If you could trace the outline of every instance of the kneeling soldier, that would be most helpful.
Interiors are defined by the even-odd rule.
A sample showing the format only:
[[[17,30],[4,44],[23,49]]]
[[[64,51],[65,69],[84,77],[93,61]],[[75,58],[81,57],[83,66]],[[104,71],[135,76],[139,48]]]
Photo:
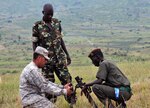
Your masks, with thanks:
[[[92,62],[95,66],[99,67],[99,69],[96,76],[97,79],[94,81],[86,84],[84,88],[82,89],[84,89],[88,86],[92,86],[92,89],[95,94],[98,98],[104,105],[105,108],[106,106],[106,101],[107,99],[111,99],[116,101],[120,104],[121,104],[125,103],[123,102],[130,99],[132,94],[131,92],[130,83],[126,76],[125,76],[117,66],[110,62],[106,60],[104,60],[103,54],[101,50],[102,49],[94,49],[89,55],[88,57],[92,60]]]

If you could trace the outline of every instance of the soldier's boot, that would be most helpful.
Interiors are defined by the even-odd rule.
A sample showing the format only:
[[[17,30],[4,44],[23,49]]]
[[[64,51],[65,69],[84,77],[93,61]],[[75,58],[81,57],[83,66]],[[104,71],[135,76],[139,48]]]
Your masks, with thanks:
[[[122,101],[116,101],[116,104],[117,108],[127,108],[127,107],[124,97],[122,95]]]
[[[115,108],[127,108],[126,104],[122,103],[121,103]]]
[[[73,108],[73,105],[76,104],[77,97],[76,96],[76,92],[75,94],[74,89],[72,93],[70,96],[66,96],[65,99],[69,104],[69,107],[72,108]]]

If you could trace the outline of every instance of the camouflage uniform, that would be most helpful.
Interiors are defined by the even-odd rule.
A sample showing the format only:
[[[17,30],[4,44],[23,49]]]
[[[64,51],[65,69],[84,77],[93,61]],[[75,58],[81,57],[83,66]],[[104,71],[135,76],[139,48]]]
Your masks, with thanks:
[[[51,56],[48,56],[51,58],[42,70],[43,75],[50,81],[55,82],[54,73],[55,71],[55,73],[61,82],[62,85],[64,85],[69,82],[71,82],[71,77],[67,67],[66,61],[66,57],[63,49],[61,45],[62,37],[61,32],[61,28],[60,21],[57,20],[59,19],[52,18],[51,26],[48,26],[43,20],[41,21],[36,22],[34,26],[33,25],[33,30],[32,39],[33,43],[37,45],[35,46],[41,46],[47,49],[49,52]],[[48,99],[51,99],[51,97],[56,98],[55,96],[51,96],[47,95]],[[54,103],[56,100],[57,99],[54,99]]]
[[[51,59],[45,66],[43,69],[43,73],[46,78],[53,82],[55,81],[54,76],[54,71],[60,80],[63,85],[67,83],[67,82],[71,82],[71,77],[66,64],[66,59],[65,54],[62,48],[61,43],[62,36],[61,33],[61,28],[60,21],[57,21],[59,20],[53,18],[51,23],[51,27],[48,26],[44,21],[40,21],[36,22],[34,26],[33,27],[33,33],[32,38],[33,42],[37,44],[37,46],[41,46],[47,49],[52,56],[50,57]]]
[[[25,67],[20,76],[20,84],[19,88],[21,99],[22,104],[23,108],[56,108],[56,106],[46,98],[45,97],[45,93],[53,94],[57,96],[64,95],[68,94],[67,93],[67,92],[62,85],[58,85],[49,81],[46,80],[41,73],[39,68],[36,66],[34,62],[31,62]]]

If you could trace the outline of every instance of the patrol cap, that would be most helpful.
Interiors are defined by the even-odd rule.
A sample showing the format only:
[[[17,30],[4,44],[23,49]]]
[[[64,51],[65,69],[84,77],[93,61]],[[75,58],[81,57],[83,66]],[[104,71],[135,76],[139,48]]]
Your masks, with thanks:
[[[97,49],[92,50],[88,56],[90,58],[96,55],[101,55],[99,56],[103,57],[103,54],[100,48],[95,48]]]
[[[48,60],[50,59],[48,56],[48,50],[40,46],[37,46],[34,52],[43,56]]]

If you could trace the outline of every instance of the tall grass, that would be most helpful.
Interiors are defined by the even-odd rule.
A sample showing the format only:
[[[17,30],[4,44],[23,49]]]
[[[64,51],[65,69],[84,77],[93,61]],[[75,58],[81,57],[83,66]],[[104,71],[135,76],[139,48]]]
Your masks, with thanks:
[[[146,61],[148,62],[129,62],[119,63],[117,64],[121,69],[126,76],[128,77],[131,82],[131,84],[133,95],[132,97],[127,103],[128,108],[148,108],[150,105],[150,70],[150,61]],[[20,73],[17,73],[13,74],[9,74],[1,75],[0,78],[1,79],[0,84],[0,108],[21,108],[21,105],[19,93],[19,79]],[[77,76],[79,76],[83,78],[83,82],[89,82],[95,79],[96,71],[97,73],[97,68],[91,65],[89,66],[70,66],[69,68],[71,75],[72,73],[73,81],[74,86],[76,83],[74,79]],[[88,101],[84,96],[80,96],[80,89],[77,89],[77,98],[78,96],[77,104],[73,107],[76,108],[91,108],[91,106],[88,102]],[[61,97],[58,97],[56,104],[59,108],[69,108],[69,107],[63,96],[59,96]],[[94,94],[93,93],[91,94],[100,108],[102,105]],[[58,79],[55,83],[59,83]]]
[[[19,74],[9,74],[1,76],[0,91],[0,108],[21,108],[19,93],[19,88],[18,90],[19,86]]]

